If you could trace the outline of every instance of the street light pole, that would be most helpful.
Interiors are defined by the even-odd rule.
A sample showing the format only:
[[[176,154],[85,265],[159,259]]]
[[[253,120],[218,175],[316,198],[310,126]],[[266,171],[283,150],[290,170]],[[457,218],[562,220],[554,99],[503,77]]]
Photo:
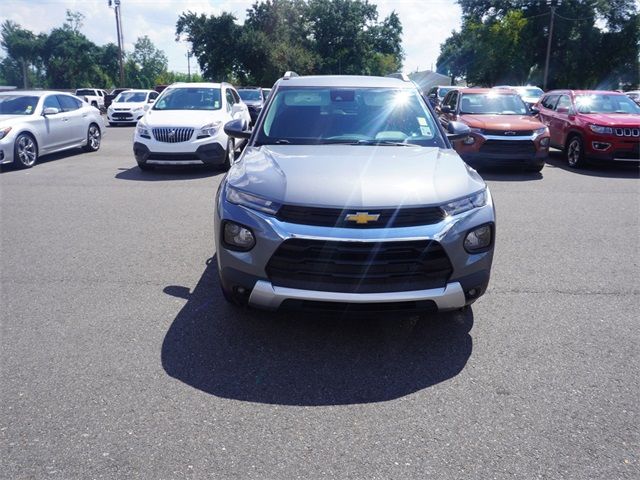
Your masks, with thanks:
[[[123,52],[123,37],[121,21],[121,17],[120,8],[121,0],[108,0],[108,6],[111,8],[113,4],[115,15],[116,21],[117,37],[119,53],[118,57],[119,61],[119,65],[120,87],[124,86],[124,75]]]

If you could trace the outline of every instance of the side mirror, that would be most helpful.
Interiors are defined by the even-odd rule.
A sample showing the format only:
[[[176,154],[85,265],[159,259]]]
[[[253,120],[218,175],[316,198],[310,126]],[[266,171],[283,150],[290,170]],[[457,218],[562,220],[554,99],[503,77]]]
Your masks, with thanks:
[[[447,126],[447,138],[451,141],[461,140],[469,136],[471,132],[470,127],[463,123],[454,121],[450,121]]]
[[[451,107],[447,105],[440,105],[440,112],[443,113],[447,114],[452,113]]]
[[[248,130],[248,125],[245,119],[236,119],[228,122],[224,125],[224,131],[229,137],[241,139],[246,139],[250,138],[252,132]]]
[[[58,108],[54,107],[49,107],[44,109],[42,115],[45,116],[58,114],[60,111]]]
[[[151,104],[155,103],[155,99],[151,98],[148,100],[149,105],[150,104]]]
[[[531,106],[530,109],[530,113],[533,115],[538,115],[540,112],[540,110],[534,106]]]

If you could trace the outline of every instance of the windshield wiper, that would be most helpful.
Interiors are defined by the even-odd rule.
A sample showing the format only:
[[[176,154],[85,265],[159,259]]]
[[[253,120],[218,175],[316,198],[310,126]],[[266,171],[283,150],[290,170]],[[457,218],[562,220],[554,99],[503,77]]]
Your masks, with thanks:
[[[406,143],[388,140],[379,140],[373,139],[369,140],[357,139],[342,139],[326,140],[322,140],[317,143],[324,145],[331,144],[356,145],[362,145],[369,146],[373,145],[394,146],[415,146],[415,144]]]

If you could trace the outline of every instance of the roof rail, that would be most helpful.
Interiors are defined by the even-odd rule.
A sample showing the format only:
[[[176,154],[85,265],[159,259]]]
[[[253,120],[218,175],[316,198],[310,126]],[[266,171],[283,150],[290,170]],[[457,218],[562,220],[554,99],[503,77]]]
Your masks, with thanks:
[[[392,73],[385,76],[391,78],[396,78],[401,80],[407,82],[411,81],[409,77],[405,74],[401,72],[394,72],[396,73]]]
[[[293,77],[297,77],[299,76],[296,72],[292,71],[286,71],[283,77],[284,80],[287,80]]]

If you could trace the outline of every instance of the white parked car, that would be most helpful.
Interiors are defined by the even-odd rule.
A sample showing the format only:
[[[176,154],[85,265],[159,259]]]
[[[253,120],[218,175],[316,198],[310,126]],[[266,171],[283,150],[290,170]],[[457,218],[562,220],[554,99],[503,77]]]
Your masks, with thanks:
[[[178,165],[195,164],[224,167],[228,169],[235,156],[234,152],[238,145],[223,131],[224,124],[235,119],[244,120],[249,126],[250,118],[248,108],[241,100],[234,87],[226,83],[175,83],[165,89],[137,125],[133,148],[136,161],[141,169],[150,169],[157,165]]]
[[[92,88],[83,88],[75,90],[75,95],[79,97],[86,102],[99,110],[103,111],[105,106],[105,100],[107,93],[105,90]]]
[[[0,164],[13,164],[20,168],[30,168],[35,164],[40,156],[68,149],[82,147],[87,151],[97,151],[100,147],[101,139],[105,129],[103,120],[98,110],[74,96],[64,93],[52,91],[20,91],[0,93]]]
[[[135,123],[145,115],[145,106],[155,101],[159,94],[153,90],[131,90],[122,92],[116,96],[107,110],[107,119],[110,125],[124,124],[131,123]]]

